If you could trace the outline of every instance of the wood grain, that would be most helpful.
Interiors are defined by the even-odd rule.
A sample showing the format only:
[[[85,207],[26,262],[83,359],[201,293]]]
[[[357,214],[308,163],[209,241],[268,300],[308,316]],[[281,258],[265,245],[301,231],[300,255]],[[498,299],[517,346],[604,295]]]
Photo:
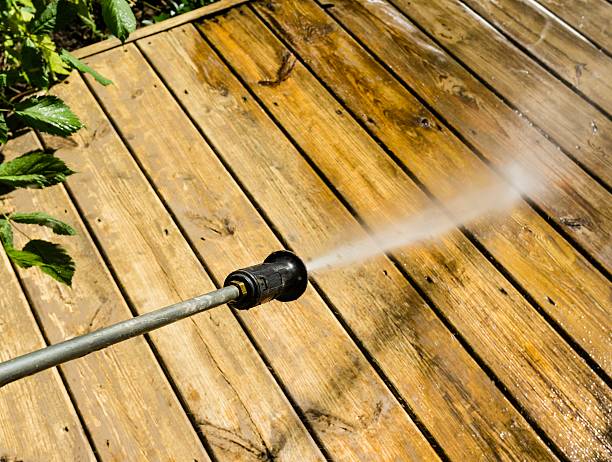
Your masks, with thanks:
[[[212,15],[221,11],[243,4],[250,0],[219,0],[212,3],[151,25],[139,28],[135,32],[131,33],[125,43],[130,43],[136,40],[152,35],[156,34],[180,25],[185,24],[208,15]],[[80,59],[112,49],[123,45],[119,39],[112,37],[111,38],[83,47],[71,52],[74,56]]]
[[[88,127],[73,138],[74,145],[64,146],[57,152],[79,171],[69,182],[86,219],[115,271],[126,293],[139,313],[175,303],[215,289],[214,285],[159,200],[79,76],[74,75],[67,86],[56,87],[57,91],[84,120]],[[172,324],[149,334],[195,420],[220,460],[259,459],[270,453],[280,460],[297,461],[322,459],[320,453],[227,306]],[[110,52],[122,54],[130,48],[126,47]],[[133,75],[138,75],[137,69],[124,68]],[[123,104],[130,108],[131,99],[126,99]],[[151,125],[157,131],[161,130],[158,125]]]
[[[190,114],[289,244],[307,259],[331,249],[349,236],[357,238],[363,235],[355,222],[304,161],[257,106],[205,43],[188,26],[171,31],[169,39],[156,38],[142,48]],[[605,397],[605,387],[531,309],[519,296],[501,297],[497,284],[508,284],[497,274],[489,271],[484,277],[480,267],[490,268],[465,241],[458,240],[455,233],[433,250],[416,249],[412,260],[402,260],[408,269],[418,265],[424,271],[433,271],[434,288],[430,290],[453,317],[453,322],[460,325],[470,319],[471,327],[461,325],[461,331],[470,329],[469,336],[481,355],[486,355],[488,364],[504,377],[503,384],[515,391],[538,388],[541,392],[520,398],[564,445],[581,446],[581,451],[604,451],[599,434],[586,428],[557,437],[558,418],[545,410],[549,405],[558,406],[547,399],[544,405],[541,398],[553,389],[566,389],[562,394],[579,400],[594,383]],[[396,335],[420,338],[425,323],[417,323],[414,330],[401,324],[418,313],[419,299],[405,299],[412,291],[397,271],[384,260],[379,259],[361,265],[316,276],[317,281],[363,343],[370,346],[373,355],[400,347]],[[526,372],[530,367],[520,353],[526,344],[532,345],[547,365],[544,369],[556,377],[543,380],[539,374]],[[302,112],[303,132],[313,125],[309,137],[330,136],[326,132],[318,131],[317,113],[310,111],[307,119]],[[355,185],[339,184],[339,189],[360,191],[359,175],[352,174]],[[496,336],[493,331],[517,334],[516,344]],[[593,418],[598,428],[605,427],[604,407]],[[570,405],[581,414],[589,414],[585,403]],[[439,351],[444,341],[432,342],[436,346],[435,359],[441,359]],[[362,172],[349,163],[343,166],[347,172]],[[277,61],[273,74],[266,77],[266,82],[272,81],[280,65]],[[401,373],[385,369],[392,381]],[[568,358],[576,370],[568,374]],[[287,83],[295,72],[294,68],[282,82]],[[435,393],[426,385],[424,393]],[[425,280],[425,274],[420,273],[418,281]],[[409,375],[400,365],[402,376]],[[407,350],[402,356],[413,358]],[[499,313],[493,307],[503,306]],[[557,363],[560,354],[565,360]],[[466,251],[470,257],[460,257]]]
[[[604,115],[529,58],[487,23],[456,0],[451,1],[439,0],[393,0],[394,4],[424,28],[457,57],[516,107],[521,113],[547,133],[551,138],[588,169],[603,180],[609,187],[612,183],[612,122]]]
[[[609,3],[605,0],[539,0],[537,1],[561,18],[575,29],[589,38],[608,51],[612,51],[612,32],[610,24],[612,20],[612,14]]]
[[[281,245],[170,95],[136,49],[127,46],[127,53],[114,52],[91,63],[116,77],[118,84],[112,87],[94,87],[149,176],[218,281],[234,269],[260,261]],[[253,338],[331,456],[336,460],[380,460],[435,458],[434,453],[334,318],[321,298],[310,290],[299,301],[288,305],[271,303],[241,315]],[[279,411],[258,397],[266,390],[253,385],[251,401],[263,423]],[[271,448],[282,443],[282,432],[271,441]],[[156,37],[147,48],[156,50],[160,45]],[[234,137],[237,149],[244,148],[245,141],[240,142]],[[140,69],[135,80],[130,69]],[[175,69],[175,61],[169,60],[167,66]],[[225,126],[232,119],[228,117],[222,119]],[[296,451],[295,459],[300,460],[300,452]]]
[[[488,0],[463,0],[471,7],[487,20],[501,29],[573,86],[609,113],[612,111],[612,58],[587,41],[580,37],[534,0],[499,0],[495,2]],[[612,20],[612,13],[608,19]]]
[[[575,210],[594,196],[598,198],[584,209],[587,215],[597,208],[600,224],[595,227],[601,245],[610,253],[608,223],[612,220],[611,197],[580,169],[498,101],[485,89],[467,75],[454,76],[457,70],[432,43],[406,21],[393,16],[393,8],[383,2],[371,3],[338,0],[330,10],[377,51],[449,119],[455,121],[472,140],[508,175],[513,167],[509,163],[513,156],[526,173],[537,171],[538,180],[555,184],[552,191],[542,192],[543,200],[556,209],[557,217]],[[319,9],[302,4],[301,21],[321,30],[327,28],[329,33],[319,41],[307,41],[299,31],[293,35],[295,47],[307,58],[315,71],[398,157],[435,196],[443,201],[461,195],[467,185],[472,188],[487,178],[490,183],[500,181],[456,138],[405,90],[378,66],[327,17]],[[610,373],[612,367],[607,322],[612,311],[608,281],[532,210],[523,203],[503,224],[484,221],[467,226],[488,250],[563,328]],[[454,80],[451,92],[435,78],[443,74]],[[390,195],[389,202],[398,202],[397,217],[405,215],[402,202]],[[345,49],[345,59],[337,59],[335,49]],[[478,102],[476,106],[466,103],[465,95]],[[254,86],[262,76],[249,76]],[[288,50],[277,49],[271,52],[280,56]]]
[[[139,337],[61,366],[64,374],[102,460],[168,460],[174,458],[184,460],[208,460],[208,456],[144,338]],[[64,189],[57,187],[43,190],[22,190],[14,193],[9,205],[20,211],[42,210],[71,224],[77,231],[77,236],[60,237],[40,228],[27,228],[27,232],[36,232],[36,236],[62,244],[74,258],[78,268],[71,288],[58,284],[39,271],[20,271],[21,277],[50,341],[56,343],[132,317],[131,312],[119,292]],[[26,139],[33,150],[39,147],[33,134]],[[16,241],[25,241],[22,235],[16,235]]]
[[[7,461],[28,460],[43,460],[53,462],[63,462],[67,460],[92,462],[96,460],[64,385],[56,369],[51,369],[12,383],[0,388],[0,460]],[[46,346],[44,340],[6,255],[4,250],[0,250],[0,332],[1,343],[0,354],[0,362]],[[2,152],[8,159],[28,149],[29,141],[17,138],[5,145]],[[12,209],[5,195],[0,201],[1,213],[8,213]]]
[[[414,347],[399,334],[394,339],[393,354],[384,342],[389,340],[371,334],[372,329],[394,328],[381,312],[379,316],[360,314],[370,319],[361,321],[360,338],[366,339],[370,350],[376,351],[375,361],[386,366],[393,364],[395,384],[409,397],[418,389],[423,398],[409,403],[418,407],[418,411],[428,417],[427,426],[436,429],[436,437],[447,451],[477,457],[506,451],[510,454],[528,454],[546,461],[552,457],[518,413],[512,409],[490,381],[401,277],[387,261],[385,265],[401,292],[394,297],[402,297],[402,292],[409,291],[413,305],[417,311],[405,328],[420,329],[410,340],[419,346]],[[117,109],[111,111],[131,142],[149,173],[188,234],[212,269],[222,275],[231,269],[225,261],[237,262],[248,246],[268,235],[270,242],[276,242],[227,173],[211,172],[211,165],[218,164],[212,152],[207,157],[191,154],[193,148],[182,155],[175,137],[168,137],[167,146],[159,146],[159,152],[152,151],[139,127],[149,125],[144,117],[158,120],[160,116],[147,108],[164,107],[163,125],[181,132],[181,144],[192,145],[197,144],[197,134],[188,129],[189,122],[167,93],[146,91],[158,82],[146,72],[140,72],[138,81],[130,80],[128,75],[122,75],[124,84],[116,89],[100,89],[101,96],[111,108],[140,88],[146,88],[143,96],[137,99],[136,113],[143,115],[142,123],[138,123],[128,112]],[[272,136],[284,140],[252,103],[243,102],[238,108],[219,110],[218,123],[205,126],[206,133],[223,152],[232,140],[244,139],[243,149],[245,158],[252,155],[246,148],[246,143],[260,143]],[[181,64],[175,60],[168,63],[169,68],[178,69],[200,63],[226,87],[220,92],[237,95],[244,93],[218,61],[210,53],[194,55],[193,61]],[[231,223],[232,235],[216,237],[209,231],[202,241],[202,226],[189,210],[189,204],[203,197],[210,198],[198,213],[206,216],[215,215],[223,209],[224,219]],[[336,287],[334,298],[343,297],[344,305],[363,300],[363,313],[374,304],[382,304],[390,311],[392,303],[368,300],[366,289],[355,290],[358,280],[346,288],[353,296],[347,298],[343,289],[349,284],[349,276],[328,281],[327,287]],[[130,52],[95,64],[108,70],[144,66],[144,61]],[[180,164],[189,165],[193,173],[202,171],[203,182],[194,182],[187,192],[171,178],[182,177]],[[266,341],[264,349],[274,365],[277,358],[287,355],[287,351],[278,348],[279,339],[273,337]],[[174,42],[137,42],[143,49],[171,53]],[[155,158],[162,155],[166,157],[168,152],[177,153],[166,173],[156,166]],[[310,410],[305,412],[315,428],[324,431],[326,423],[317,411]],[[211,97],[201,92],[199,83],[186,88],[189,98],[205,100]],[[299,230],[305,226],[294,221],[292,231],[304,235],[299,241],[321,239],[316,234]],[[292,332],[294,338],[284,335],[289,349],[305,351],[296,339],[305,334]],[[287,212],[272,206],[275,195],[263,204],[267,214],[274,217]],[[320,324],[311,328],[324,331],[330,336],[342,336],[334,329],[326,326],[325,320],[314,320]],[[297,165],[303,163],[285,142],[275,140],[273,146],[282,146],[284,155],[298,158]],[[223,120],[232,120],[236,130],[223,135],[225,127]],[[416,360],[415,349],[428,358],[436,356],[435,366],[426,359]],[[467,427],[476,427],[486,432],[487,437],[465,431]],[[507,439],[497,446],[490,442],[497,440],[499,432],[507,433]],[[248,125],[256,122],[261,128],[258,137]],[[451,437],[456,431],[467,435],[462,442]],[[346,366],[338,367],[341,378],[350,373]],[[240,115],[245,106],[254,115]],[[312,253],[313,249],[300,247],[298,251]],[[467,409],[481,409],[475,417]],[[466,389],[475,389],[479,392],[469,396]],[[222,103],[219,96],[218,107],[226,108],[229,104]],[[383,283],[381,290],[389,289],[389,282]],[[306,187],[312,180],[304,174]],[[192,29],[190,37],[197,39],[197,34]],[[189,162],[181,161],[182,156],[189,156]],[[338,393],[326,387],[325,393]],[[344,220],[352,221],[344,211]],[[254,322],[248,312],[247,322]],[[263,329],[260,335],[270,337]],[[269,324],[282,325],[277,320]],[[262,307],[262,315],[269,312]],[[303,356],[298,363],[304,364]],[[208,103],[214,106],[217,101]]]

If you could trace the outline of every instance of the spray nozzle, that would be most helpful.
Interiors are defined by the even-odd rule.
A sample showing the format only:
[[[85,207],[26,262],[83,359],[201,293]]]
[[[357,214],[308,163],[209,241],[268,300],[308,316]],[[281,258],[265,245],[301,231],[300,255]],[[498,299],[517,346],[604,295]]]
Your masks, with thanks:
[[[231,307],[239,309],[247,309],[275,299],[281,301],[286,302],[295,300],[303,294],[307,285],[307,269],[302,260],[293,253],[288,251],[276,251],[271,254],[260,264],[234,271],[227,276],[224,286],[233,285],[239,288],[241,294],[239,298],[229,303]]]

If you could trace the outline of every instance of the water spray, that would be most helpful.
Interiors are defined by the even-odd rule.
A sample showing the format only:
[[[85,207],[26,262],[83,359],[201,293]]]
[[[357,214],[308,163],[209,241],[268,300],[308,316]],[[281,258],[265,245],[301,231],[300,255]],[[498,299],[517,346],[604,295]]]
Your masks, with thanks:
[[[307,269],[301,259],[290,251],[277,251],[269,255],[262,263],[232,272],[228,275],[222,288],[206,294],[126,320],[115,324],[9,360],[0,364],[0,387],[20,379],[129,339],[221,305],[226,304],[233,308],[245,310],[273,300],[288,302],[298,299],[306,290],[307,282]]]

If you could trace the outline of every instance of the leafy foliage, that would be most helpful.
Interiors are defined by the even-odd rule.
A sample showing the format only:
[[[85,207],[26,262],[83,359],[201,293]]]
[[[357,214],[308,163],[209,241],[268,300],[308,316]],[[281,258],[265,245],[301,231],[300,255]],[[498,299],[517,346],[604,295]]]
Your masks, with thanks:
[[[84,73],[88,73],[99,83],[105,86],[112,84],[112,81],[104,77],[81,61],[65,50],[62,50],[61,55],[60,55],[62,59],[76,69]]]
[[[55,234],[64,235],[75,235],[76,231],[69,225],[43,212],[22,213],[18,212],[10,214],[8,218],[15,223],[34,224],[50,228]]]
[[[45,96],[41,97],[32,97],[18,103],[14,107],[14,114],[29,126],[44,132],[56,135],[67,136],[76,131],[83,126],[78,118],[62,100],[54,96]]]
[[[61,246],[47,241],[35,239],[28,242],[21,251],[13,248],[5,248],[7,254],[15,264],[23,268],[38,267],[45,273],[58,281],[71,286],[75,269],[75,265],[73,260]]]
[[[51,186],[61,182],[65,181],[66,177],[74,172],[68,168],[62,160],[54,156],[51,152],[39,151],[34,151],[25,154],[11,161],[0,164],[0,187],[11,188],[7,190],[0,189],[0,194],[6,193],[18,187],[42,187]]]
[[[126,0],[101,0],[102,6],[102,14],[105,22],[113,34],[123,42],[127,39],[128,35],[136,29],[136,20],[129,5]]]
[[[90,74],[102,85],[113,83],[65,50],[58,50],[52,37],[61,29],[79,20],[99,36],[93,13],[94,2],[99,3],[106,27],[123,42],[135,28],[136,21],[127,0],[0,0],[0,108],[0,147],[26,127],[59,136],[71,135],[83,126],[80,120],[60,98],[47,94],[49,87],[67,76],[73,69]],[[58,281],[70,285],[75,269],[74,261],[60,245],[30,237],[22,249],[15,248],[13,231],[17,230],[25,234],[19,227],[33,225],[46,227],[61,235],[74,235],[75,231],[71,226],[43,212],[25,212],[4,213],[0,209],[0,242],[6,253],[15,265],[24,268],[36,267]],[[18,188],[43,188],[62,182],[74,172],[51,152],[38,150],[5,162],[0,153],[0,197]]]

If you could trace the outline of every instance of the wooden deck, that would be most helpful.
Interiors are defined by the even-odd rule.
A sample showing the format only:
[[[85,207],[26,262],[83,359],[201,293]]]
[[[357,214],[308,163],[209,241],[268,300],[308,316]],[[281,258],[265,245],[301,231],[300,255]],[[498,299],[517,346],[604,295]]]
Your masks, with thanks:
[[[304,297],[290,304],[273,303],[242,313],[221,307],[0,389],[0,461],[341,461],[612,460],[612,288],[611,284],[612,182],[612,6],[605,0],[270,0],[249,2],[225,0],[186,17],[141,30],[125,47],[111,41],[80,50],[79,55],[115,84],[105,88],[76,73],[52,90],[66,100],[88,127],[69,140],[29,134],[11,142],[3,152],[8,158],[45,144],[77,171],[64,186],[12,195],[4,206],[48,211],[78,228],[78,237],[58,238],[78,261],[73,289],[66,288],[35,271],[15,271],[0,253],[0,360],[215,289],[231,270],[261,261],[270,251],[286,247],[309,261],[350,237],[358,237],[460,193],[465,184],[501,175],[511,161],[542,178],[543,187],[500,218],[476,221],[433,244],[408,247],[347,268],[316,274]]]

